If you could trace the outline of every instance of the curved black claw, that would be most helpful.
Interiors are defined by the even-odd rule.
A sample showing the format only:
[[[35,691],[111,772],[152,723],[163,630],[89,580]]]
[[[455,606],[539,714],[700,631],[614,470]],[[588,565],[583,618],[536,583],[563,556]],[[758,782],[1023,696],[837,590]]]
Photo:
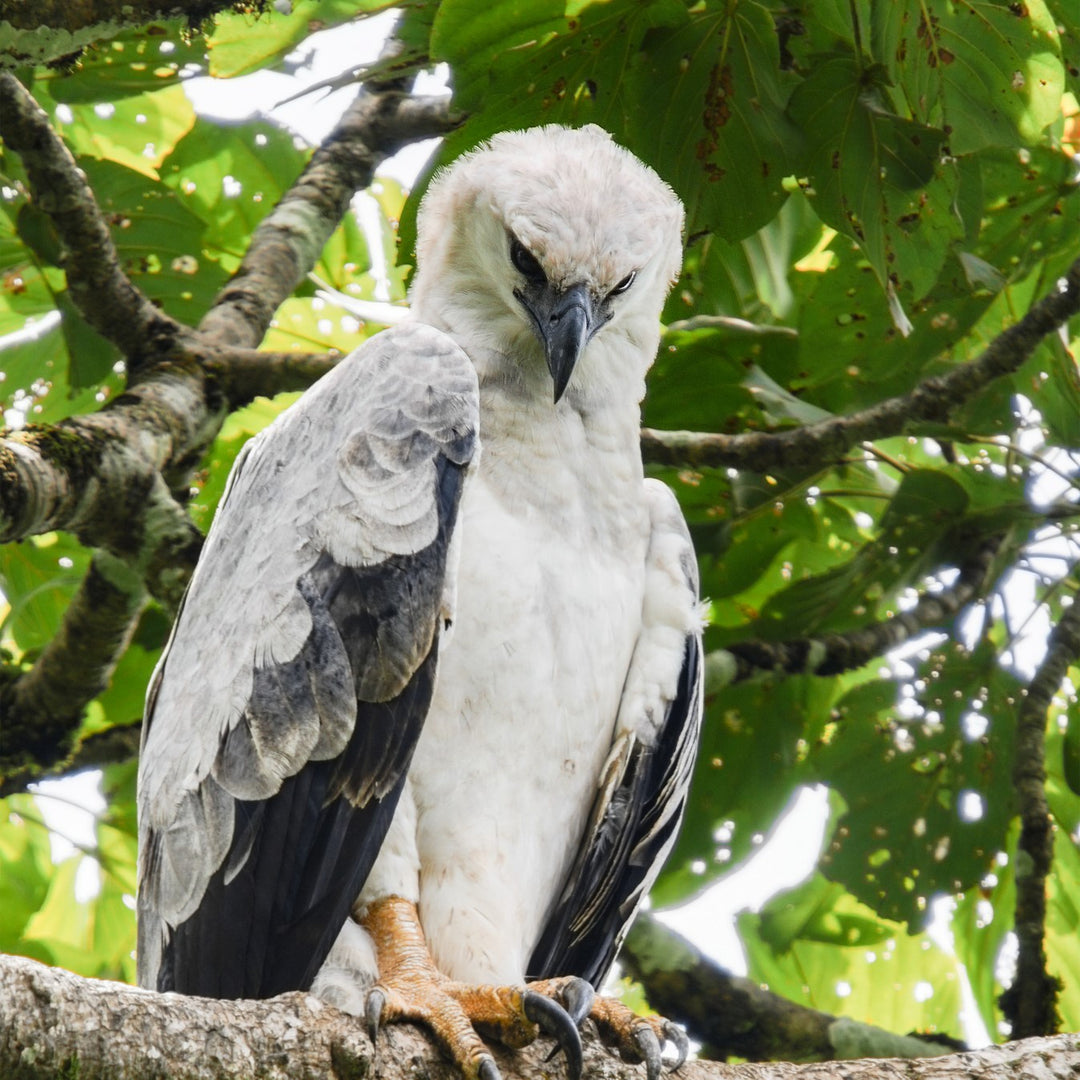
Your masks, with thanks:
[[[686,1062],[690,1049],[689,1040],[684,1030],[679,1026],[669,1021],[664,1021],[663,1032],[666,1040],[673,1044],[676,1050],[676,1060],[671,1064],[667,1066],[668,1072],[675,1072]]]
[[[559,1046],[566,1056],[568,1073],[571,1080],[580,1080],[583,1067],[583,1054],[581,1041],[577,1026],[569,1013],[557,1002],[548,997],[530,990],[525,990],[522,996],[522,1006],[525,1016],[532,1022],[537,1024],[544,1033],[556,1039]],[[650,1076],[649,1080],[656,1080]]]
[[[485,1057],[481,1059],[478,1069],[478,1080],[502,1080],[501,1075],[493,1059],[489,1057]]]
[[[635,1043],[640,1054],[646,1065],[647,1080],[660,1080],[663,1064],[660,1043],[652,1029],[645,1024],[635,1029],[633,1035]]]
[[[368,1036],[373,1045],[375,1044],[378,1034],[383,1011],[386,1003],[386,997],[382,990],[374,986],[369,992],[366,999],[364,1013]]]
[[[595,991],[592,985],[584,979],[575,977],[567,982],[560,992],[560,997],[564,1007],[576,1026],[580,1027],[585,1018],[589,1016],[595,997]]]

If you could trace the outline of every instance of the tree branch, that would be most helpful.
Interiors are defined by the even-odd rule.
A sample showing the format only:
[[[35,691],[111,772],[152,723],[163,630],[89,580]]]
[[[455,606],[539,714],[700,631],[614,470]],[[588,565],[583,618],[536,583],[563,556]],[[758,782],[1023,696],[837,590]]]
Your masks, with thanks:
[[[185,328],[159,310],[124,274],[108,227],[91,189],[63,140],[53,131],[46,114],[17,79],[9,73],[0,73],[0,137],[20,157],[29,178],[33,203],[50,217],[63,246],[62,264],[67,278],[68,293],[88,323],[125,353],[133,370],[149,357],[169,352]]]
[[[642,451],[646,463],[682,467],[732,467],[761,473],[780,466],[801,466],[840,459],[854,444],[900,434],[910,424],[922,421],[945,421],[953,409],[994,380],[1021,367],[1039,342],[1080,311],[1080,258],[1049,294],[1036,303],[1021,320],[998,335],[976,361],[956,366],[946,374],[926,378],[908,394],[891,398],[856,413],[777,433],[754,432],[732,435],[642,429]]]
[[[1074,594],[1072,606],[1067,608],[1049,636],[1047,654],[1026,691],[1019,713],[1013,769],[1013,784],[1019,806],[1021,825],[1016,864],[1016,895],[1015,930],[1018,940],[1017,970],[1012,984],[998,1000],[1015,1036],[1020,1037],[1057,1031],[1060,1023],[1056,1005],[1061,982],[1047,972],[1045,948],[1046,882],[1053,861],[1053,826],[1046,797],[1045,744],[1047,713],[1071,663],[1080,658],[1080,596]]]
[[[88,979],[20,957],[0,957],[0,1074],[15,1080],[44,1080],[77,1073],[81,1080],[224,1080],[231,1077],[288,1080],[301,1075],[309,1080],[461,1080],[460,1074],[438,1052],[423,1033],[406,1024],[385,1027],[374,1050],[363,1033],[363,1023],[298,992],[267,1001],[224,1001],[152,993],[112,982]],[[1009,1080],[1020,1075],[1037,1075],[1042,1080],[1073,1080],[1080,1063],[1080,1037],[1069,1035],[918,1061],[877,1060],[846,1062],[839,1073],[833,1064],[803,1065],[779,1064],[731,1066],[709,1062],[688,1062],[679,1072],[680,1080],[908,1080]],[[522,1051],[508,1052],[494,1046],[493,1053],[506,1080],[565,1080],[564,1059],[545,1060],[551,1045],[544,1039]],[[619,1062],[590,1035],[585,1038],[585,1075],[591,1080],[643,1080],[643,1067]]]
[[[341,353],[272,352],[248,348],[218,349],[211,348],[202,353],[202,360],[206,370],[228,387],[231,408],[236,409],[259,396],[270,397],[283,392],[304,390],[334,367],[343,358]]]
[[[87,704],[108,686],[115,667],[126,650],[145,603],[147,587],[170,611],[177,607],[202,547],[202,537],[156,473],[138,516],[125,519],[124,546],[117,554],[98,549],[80,588],[65,611],[61,627],[28,671],[0,684],[0,714],[5,717],[3,749],[0,753],[0,774],[16,773],[33,779],[69,756]]]
[[[68,755],[85,705],[107,687],[112,671],[126,649],[146,598],[141,578],[116,558],[99,551],[65,613],[62,625],[31,668],[13,682],[0,685],[0,715],[4,716],[3,747],[0,751],[0,773],[25,768],[32,763],[49,766]]]
[[[205,339],[222,346],[254,347],[262,338],[276,310],[313,268],[327,241],[347,209],[355,191],[370,184],[378,162],[409,143],[446,132],[452,127],[447,99],[414,97],[396,89],[371,92],[364,89],[314,155],[302,175],[255,231],[242,264],[199,326]]]
[[[91,416],[74,417],[53,427],[32,427],[0,437],[0,544],[55,530],[70,531],[87,547],[100,547],[123,559],[145,576],[150,591],[168,607],[176,607],[201,545],[201,536],[173,497],[157,468],[170,465],[170,450],[186,446],[196,461],[209,439],[193,428],[198,417],[184,416],[182,405],[193,389],[190,380],[165,379],[152,386],[151,401],[134,400]],[[205,402],[200,402],[203,424],[207,424]]]
[[[688,941],[644,912],[637,917],[620,952],[620,963],[644,988],[651,1008],[684,1025],[691,1038],[701,1043],[708,1056],[722,1061],[733,1055],[755,1061],[778,1060],[821,1061],[869,1056],[912,1058],[939,1056],[961,1049],[954,1040],[935,1041],[892,1032],[796,1004],[769,991],[749,979],[735,976],[704,956]]]
[[[983,591],[994,560],[1005,538],[1000,535],[984,539],[959,562],[959,574],[953,586],[935,594],[923,593],[911,610],[899,613],[886,620],[845,633],[831,633],[777,642],[755,640],[732,644],[709,653],[706,662],[706,680],[710,690],[717,690],[765,671],[794,675],[832,675],[856,669],[928,628],[941,625]]]
[[[43,768],[37,764],[11,773],[0,779],[0,799],[26,790],[29,785],[44,779],[55,779],[76,775],[87,770],[131,760],[137,756],[140,748],[141,722],[137,721],[127,725],[116,726],[91,734],[82,739],[68,757],[51,768]]]

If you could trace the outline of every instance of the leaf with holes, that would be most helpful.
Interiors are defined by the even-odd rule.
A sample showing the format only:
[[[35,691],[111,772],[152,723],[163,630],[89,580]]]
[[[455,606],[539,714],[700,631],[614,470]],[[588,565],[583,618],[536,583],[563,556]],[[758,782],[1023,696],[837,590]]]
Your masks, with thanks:
[[[965,0],[929,6],[919,0],[898,0],[873,6],[872,34],[875,54],[886,64],[891,79],[902,89],[911,113],[921,122],[941,129],[948,134],[949,151],[958,156],[991,146],[1022,146],[1038,140],[1043,129],[1059,115],[1065,75],[1055,20],[1043,0],[1028,0],[1024,3],[1003,3],[998,0]]]

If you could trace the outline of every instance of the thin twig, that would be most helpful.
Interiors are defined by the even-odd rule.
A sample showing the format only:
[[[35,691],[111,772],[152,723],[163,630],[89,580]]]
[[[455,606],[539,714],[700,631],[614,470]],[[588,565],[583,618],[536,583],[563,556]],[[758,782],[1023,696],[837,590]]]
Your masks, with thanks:
[[[755,641],[741,642],[710,653],[706,663],[706,680],[709,691],[744,680],[764,671],[825,676],[854,670],[927,629],[941,624],[954,616],[983,590],[993,562],[1004,539],[1000,535],[984,539],[960,565],[957,579],[951,587],[935,594],[922,594],[913,608],[883,621],[846,633],[823,634],[779,642]]]

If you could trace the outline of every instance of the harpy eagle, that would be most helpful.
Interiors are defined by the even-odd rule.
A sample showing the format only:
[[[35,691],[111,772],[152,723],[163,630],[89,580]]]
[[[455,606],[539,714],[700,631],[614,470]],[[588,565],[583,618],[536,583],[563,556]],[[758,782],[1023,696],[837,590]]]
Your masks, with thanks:
[[[566,1051],[572,1075],[582,1068],[576,1025],[591,1014],[608,1042],[656,1076],[666,1040],[685,1058],[685,1036],[664,1020],[642,1018],[594,993],[673,841],[683,812],[701,718],[701,649],[696,566],[686,526],[672,493],[644,475],[639,449],[640,399],[658,343],[660,308],[681,264],[682,205],[664,182],[599,128],[546,127],[498,135],[436,177],[421,206],[410,320],[363,343],[241,452],[148,696],[139,779],[139,980],[149,988],[228,998],[263,997],[301,988],[377,1024],[405,1018],[426,1023],[471,1080],[497,1080],[498,1071],[478,1032],[516,1047],[546,1030]]]

